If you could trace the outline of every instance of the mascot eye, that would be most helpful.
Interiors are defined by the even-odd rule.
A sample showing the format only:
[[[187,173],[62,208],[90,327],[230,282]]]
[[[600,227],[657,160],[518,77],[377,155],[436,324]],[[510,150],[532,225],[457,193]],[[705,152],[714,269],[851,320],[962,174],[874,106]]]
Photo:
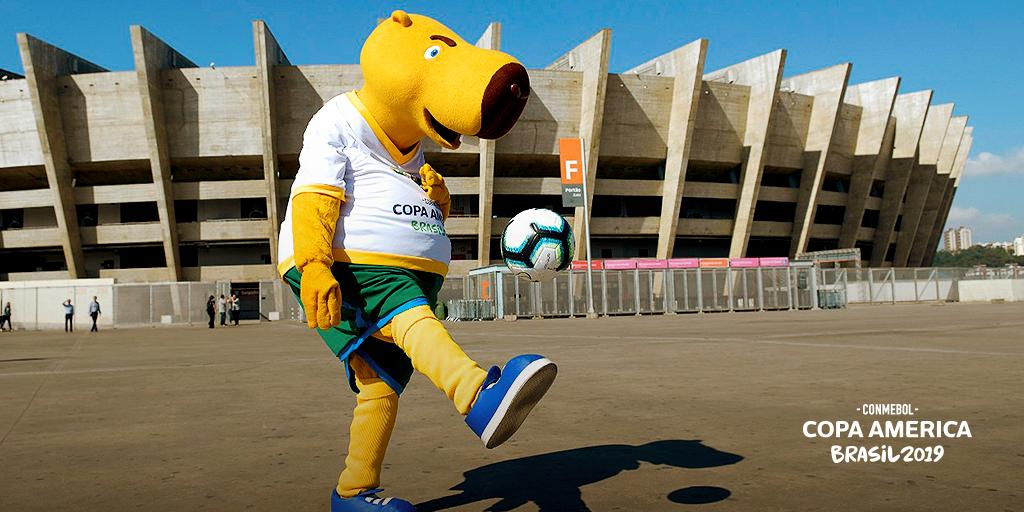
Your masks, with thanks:
[[[440,54],[441,50],[440,46],[431,46],[425,51],[424,56],[425,59],[430,60],[436,58]]]

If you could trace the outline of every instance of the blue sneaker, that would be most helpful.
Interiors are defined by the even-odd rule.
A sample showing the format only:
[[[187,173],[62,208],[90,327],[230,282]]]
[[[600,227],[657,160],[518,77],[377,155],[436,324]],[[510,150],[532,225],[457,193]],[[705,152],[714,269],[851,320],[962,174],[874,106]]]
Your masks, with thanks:
[[[416,508],[409,502],[405,500],[390,497],[386,498],[381,498],[376,494],[383,489],[374,489],[366,491],[351,498],[344,498],[340,497],[336,490],[332,491],[331,502],[331,512],[415,512]]]
[[[556,377],[557,367],[554,363],[540,355],[530,354],[513,357],[502,370],[495,366],[490,369],[475,403],[464,420],[481,439],[488,449],[499,446],[511,437],[521,425],[538,401],[544,396]]]

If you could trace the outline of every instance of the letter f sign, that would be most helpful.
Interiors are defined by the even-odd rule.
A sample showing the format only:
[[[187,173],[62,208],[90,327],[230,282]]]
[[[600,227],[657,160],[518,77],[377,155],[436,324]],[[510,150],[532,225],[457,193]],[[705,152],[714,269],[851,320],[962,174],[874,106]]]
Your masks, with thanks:
[[[565,182],[572,183],[575,181],[573,175],[579,172],[578,165],[579,167],[579,162],[576,160],[566,160],[565,165],[563,178]]]
[[[581,165],[583,159],[582,150],[582,140],[578,138],[571,138],[569,139],[560,139],[559,144],[560,159],[562,168],[561,179],[563,185],[570,184],[582,184],[583,180]]]

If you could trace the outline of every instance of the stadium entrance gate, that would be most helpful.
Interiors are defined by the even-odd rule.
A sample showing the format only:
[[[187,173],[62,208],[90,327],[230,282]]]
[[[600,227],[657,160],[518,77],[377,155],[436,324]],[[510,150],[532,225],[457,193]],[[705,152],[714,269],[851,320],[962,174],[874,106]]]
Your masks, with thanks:
[[[260,320],[260,313],[261,299],[259,282],[243,282],[239,283],[234,282],[230,283],[231,293],[237,295],[240,305],[239,320]]]

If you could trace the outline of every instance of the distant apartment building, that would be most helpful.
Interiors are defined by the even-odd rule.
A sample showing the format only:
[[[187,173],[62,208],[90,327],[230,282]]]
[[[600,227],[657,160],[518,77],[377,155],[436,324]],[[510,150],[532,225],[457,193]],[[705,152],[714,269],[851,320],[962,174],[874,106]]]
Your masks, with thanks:
[[[990,242],[988,243],[980,244],[981,246],[989,248],[997,248],[1005,250],[1007,252],[1012,254],[1014,249],[1012,242]]]
[[[944,233],[944,246],[946,251],[954,252],[966,249],[972,246],[972,233],[970,228],[959,226],[961,227],[947,229]]]
[[[1016,237],[1013,241],[1013,254],[1016,256],[1024,256],[1024,235]]]

